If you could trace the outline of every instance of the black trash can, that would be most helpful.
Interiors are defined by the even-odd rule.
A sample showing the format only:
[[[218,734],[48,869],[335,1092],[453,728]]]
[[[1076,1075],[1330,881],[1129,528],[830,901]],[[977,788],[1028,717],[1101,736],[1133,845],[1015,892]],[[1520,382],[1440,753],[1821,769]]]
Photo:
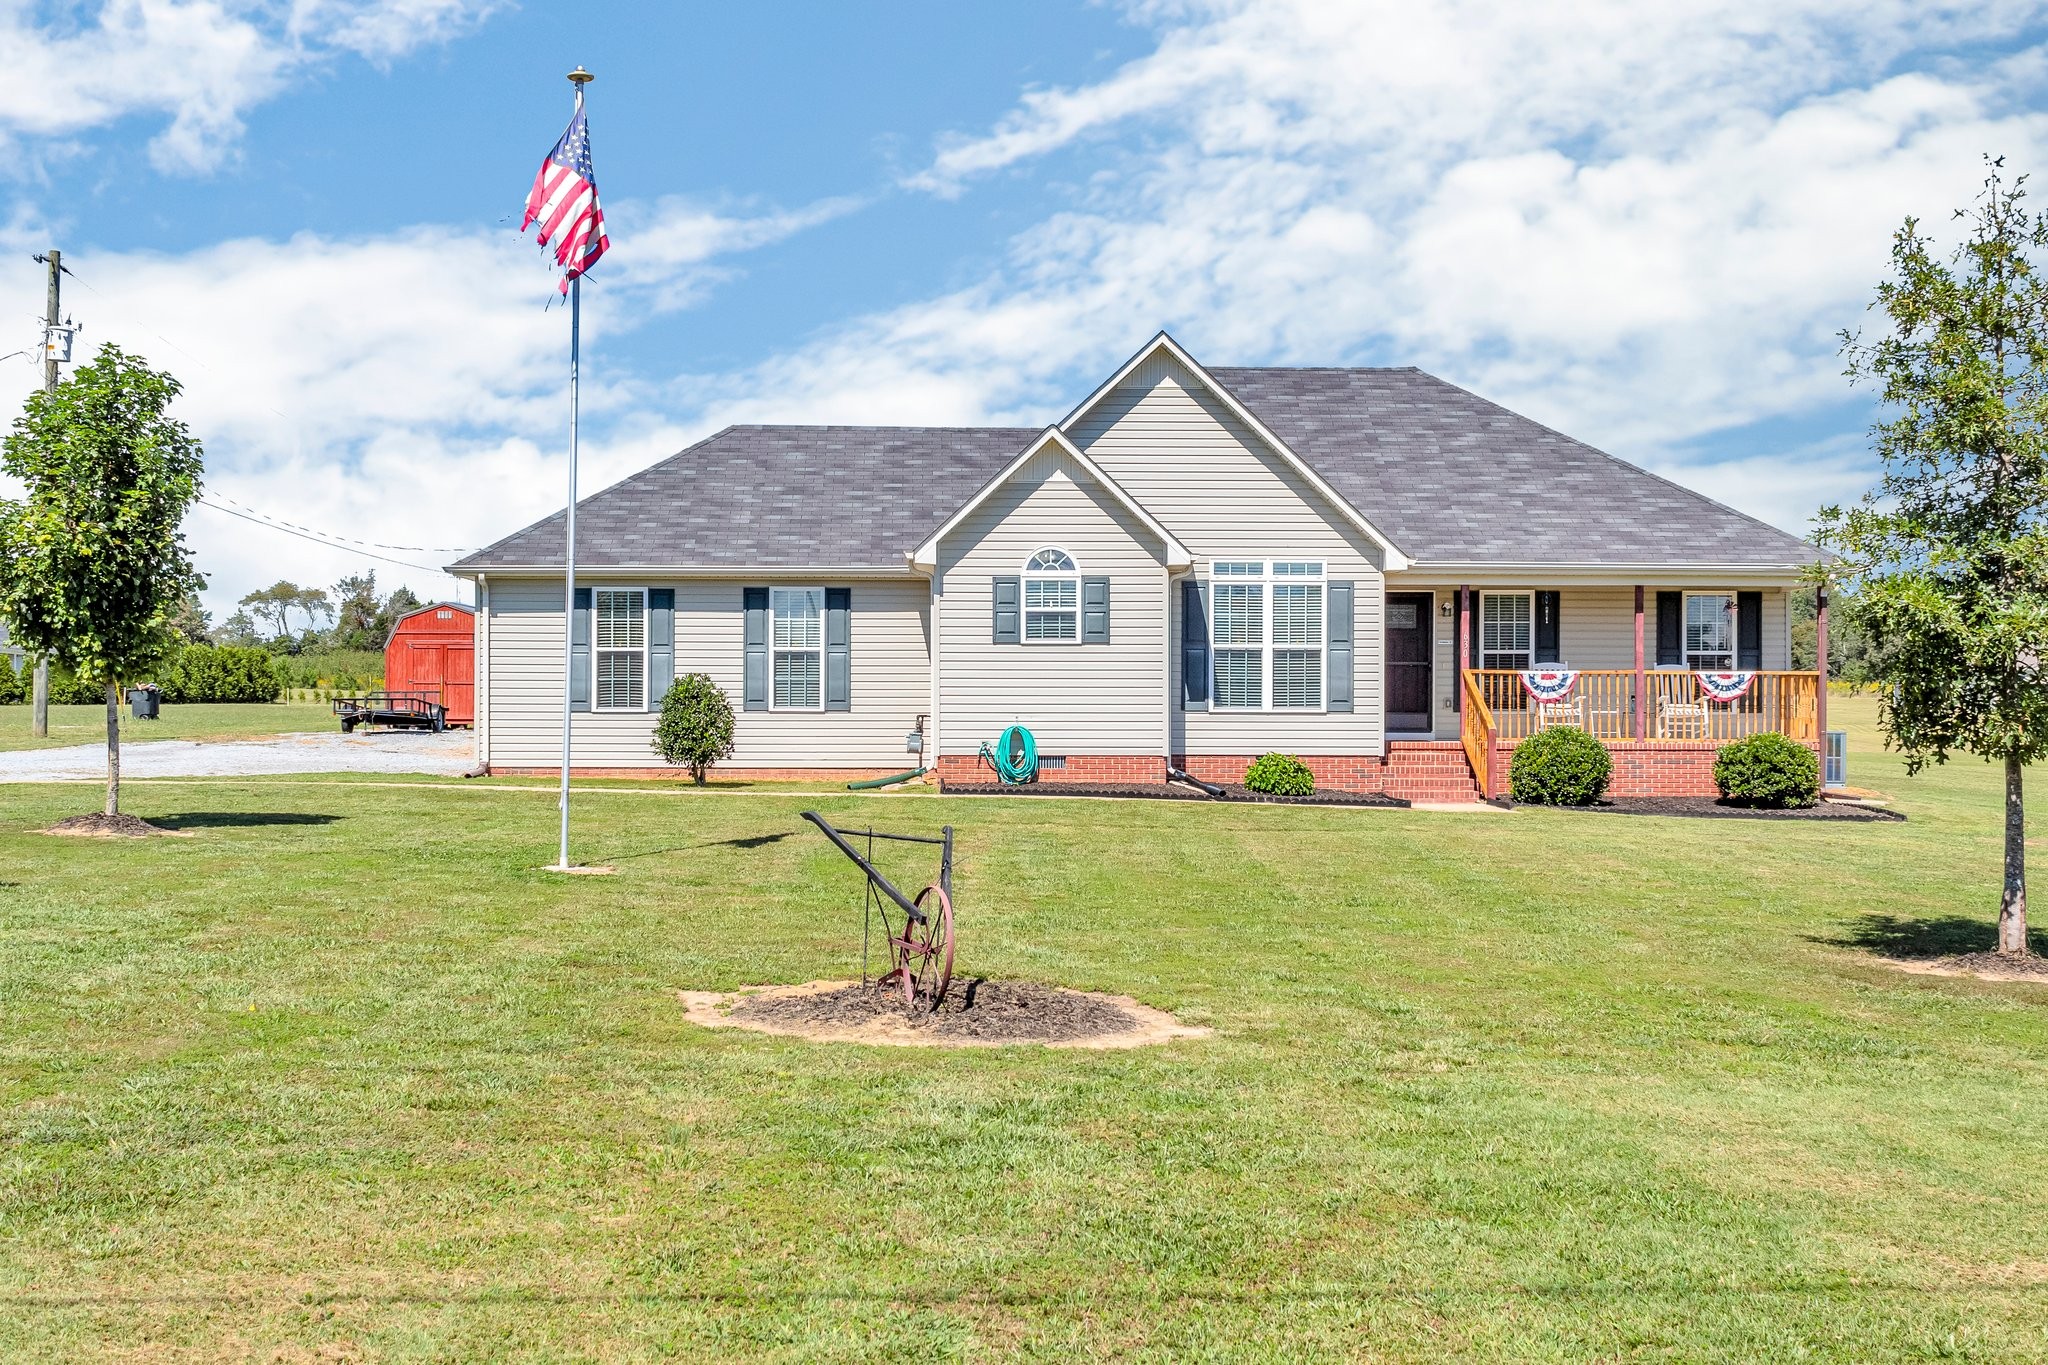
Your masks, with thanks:
[[[128,693],[133,718],[154,720],[159,718],[160,702],[160,689],[152,683],[131,689]]]

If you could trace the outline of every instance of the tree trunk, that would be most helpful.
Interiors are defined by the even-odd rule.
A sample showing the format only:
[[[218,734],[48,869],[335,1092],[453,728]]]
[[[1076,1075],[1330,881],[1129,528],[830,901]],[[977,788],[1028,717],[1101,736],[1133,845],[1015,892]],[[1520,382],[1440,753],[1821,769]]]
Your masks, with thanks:
[[[119,713],[120,693],[118,684],[110,681],[106,685],[106,710],[108,773],[105,802],[105,815],[112,816],[119,813],[120,760],[119,745]]]
[[[2005,759],[2005,843],[2004,878],[1998,926],[1998,953],[2024,957],[2029,951],[2026,911],[2025,860],[2025,821],[2021,762],[2016,756]]]

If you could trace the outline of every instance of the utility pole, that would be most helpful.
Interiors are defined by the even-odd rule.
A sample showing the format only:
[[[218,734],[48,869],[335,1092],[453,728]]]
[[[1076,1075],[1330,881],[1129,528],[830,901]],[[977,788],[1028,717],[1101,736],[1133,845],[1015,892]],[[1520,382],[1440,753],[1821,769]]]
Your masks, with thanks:
[[[61,253],[53,247],[46,256],[48,275],[44,345],[44,383],[46,392],[54,392],[59,382],[59,363],[53,342],[61,322],[60,303]],[[47,658],[39,655],[35,661],[32,689],[32,735],[42,739],[48,735],[49,669]]]

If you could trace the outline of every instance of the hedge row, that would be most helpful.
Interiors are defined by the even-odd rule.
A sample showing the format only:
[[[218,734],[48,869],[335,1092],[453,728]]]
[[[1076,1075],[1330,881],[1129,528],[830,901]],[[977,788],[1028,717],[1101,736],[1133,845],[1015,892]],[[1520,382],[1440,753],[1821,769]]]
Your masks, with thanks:
[[[183,704],[272,702],[282,697],[286,684],[285,672],[266,650],[231,646],[191,645],[178,651],[154,671],[153,681],[161,688],[165,703]],[[50,693],[53,704],[103,705],[105,697],[102,685],[83,682],[61,669],[54,669],[51,678]],[[6,656],[0,656],[0,705],[27,702],[31,685],[28,669],[17,672]]]

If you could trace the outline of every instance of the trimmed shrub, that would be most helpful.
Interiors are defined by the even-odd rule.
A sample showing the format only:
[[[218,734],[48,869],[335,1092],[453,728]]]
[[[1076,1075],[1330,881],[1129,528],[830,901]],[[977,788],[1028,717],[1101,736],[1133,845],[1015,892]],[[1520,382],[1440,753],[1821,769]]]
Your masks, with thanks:
[[[1263,794],[1287,796],[1307,796],[1314,792],[1313,774],[1306,764],[1292,755],[1270,752],[1259,757],[1250,764],[1243,783],[1249,790]]]
[[[706,673],[693,673],[677,678],[663,697],[660,718],[653,734],[652,747],[669,765],[688,766],[693,780],[701,786],[711,765],[731,755],[734,741],[734,715],[728,699]]]
[[[50,702],[54,705],[90,705],[103,707],[106,701],[103,684],[83,682],[67,669],[52,664],[50,672]]]
[[[1714,780],[1724,800],[1760,808],[1807,808],[1817,803],[1820,787],[1817,755],[1812,750],[1777,733],[1759,733],[1720,748],[1714,766]]]
[[[161,687],[164,704],[200,704],[270,702],[280,699],[286,686],[286,670],[271,654],[260,648],[194,644],[179,651],[156,670],[153,680]]]
[[[10,655],[0,653],[0,705],[20,703],[27,700],[30,684],[29,674],[34,666],[28,664],[28,671],[17,672]]]
[[[1605,793],[1612,775],[1612,759],[1605,747],[1585,730],[1572,726],[1549,726],[1516,746],[1513,752],[1510,775],[1510,793],[1515,802],[1544,805],[1582,806],[1594,804]]]

